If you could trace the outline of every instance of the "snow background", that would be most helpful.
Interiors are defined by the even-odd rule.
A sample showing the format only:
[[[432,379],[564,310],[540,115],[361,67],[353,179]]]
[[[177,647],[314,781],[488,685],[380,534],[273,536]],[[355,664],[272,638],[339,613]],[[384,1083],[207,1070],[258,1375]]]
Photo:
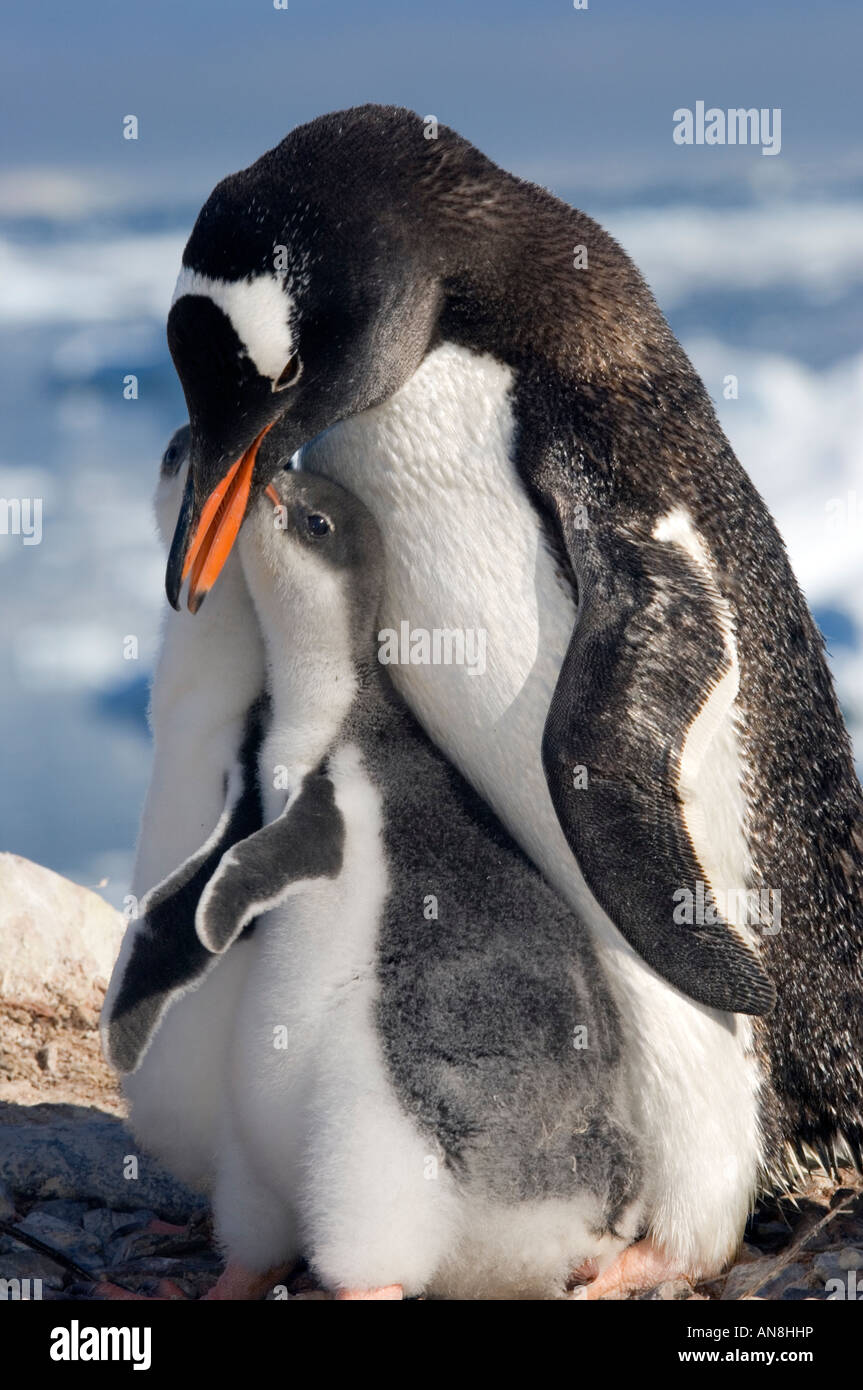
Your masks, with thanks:
[[[184,241],[201,201],[217,178],[254,158],[299,120],[364,99],[401,102],[453,124],[507,167],[542,182],[601,221],[633,255],[707,384],[733,446],[778,520],[802,585],[826,636],[839,693],[859,751],[863,750],[863,148],[852,102],[863,20],[849,5],[765,4],[755,16],[735,0],[696,24],[683,3],[602,5],[576,14],[563,3],[486,3],[407,8],[379,0],[361,7],[292,2],[287,14],[230,0],[191,0],[179,9],[155,0],[137,14],[96,0],[82,14],[15,15],[0,72],[0,90],[16,122],[0,177],[0,495],[43,498],[43,540],[37,547],[0,534],[0,728],[0,844],[91,886],[106,878],[105,895],[118,904],[125,889],[148,770],[145,693],[157,643],[164,569],[149,508],[158,461],[171,431],[183,420],[183,404],[164,341],[164,323]],[[783,106],[783,150],[773,159],[754,149],[679,149],[671,141],[672,111],[699,98],[716,105]],[[127,111],[140,115],[140,141],[123,142],[120,132]],[[138,375],[139,400],[123,400],[125,374]],[[123,660],[124,637],[138,637],[138,660]],[[738,377],[738,400],[722,396],[728,374]]]

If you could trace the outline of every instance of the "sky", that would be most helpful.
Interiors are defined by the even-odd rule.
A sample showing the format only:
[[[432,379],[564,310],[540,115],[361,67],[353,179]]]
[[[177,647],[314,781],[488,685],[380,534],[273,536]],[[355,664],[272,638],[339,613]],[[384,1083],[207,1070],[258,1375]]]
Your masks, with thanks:
[[[158,185],[202,192],[227,171],[250,162],[295,124],[322,112],[369,100],[406,105],[446,122],[513,169],[547,184],[570,185],[581,177],[628,183],[662,172],[697,180],[734,171],[763,180],[778,177],[777,160],[752,158],[753,151],[681,149],[672,143],[672,112],[701,98],[709,105],[783,108],[784,168],[863,170],[858,98],[863,9],[855,0],[698,3],[686,0],[589,0],[588,10],[575,10],[570,0],[367,0],[288,0],[287,10],[276,10],[270,0],[153,0],[132,5],[92,0],[83,5],[20,3],[5,6],[0,83],[5,168],[32,166],[99,169],[142,191]],[[139,141],[123,141],[120,121],[128,113],[139,117]]]

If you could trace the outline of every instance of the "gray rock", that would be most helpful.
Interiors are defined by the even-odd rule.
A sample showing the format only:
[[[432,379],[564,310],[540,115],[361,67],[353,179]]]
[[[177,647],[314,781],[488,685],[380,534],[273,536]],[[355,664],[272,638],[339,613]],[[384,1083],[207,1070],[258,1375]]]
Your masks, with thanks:
[[[761,1278],[765,1278],[774,1262],[766,1257],[761,1257],[734,1266],[730,1271],[725,1281],[721,1296],[722,1301],[735,1301],[739,1299],[758,1283]]]
[[[126,1270],[121,1273],[112,1269],[107,1275],[106,1282],[116,1283],[121,1287],[133,1292],[142,1292],[148,1294],[152,1293],[158,1280],[157,1276],[145,1270]]]
[[[182,1267],[178,1267],[175,1271],[155,1272],[143,1270],[127,1270],[115,1278],[112,1270],[109,1282],[114,1282],[126,1289],[151,1295],[158,1293],[159,1298],[164,1295],[158,1290],[160,1282],[165,1279],[180,1289],[187,1299],[194,1300],[209,1289],[216,1280],[211,1273],[188,1277]]]
[[[118,1231],[127,1231],[144,1227],[155,1218],[155,1213],[147,1209],[132,1211],[110,1209],[106,1207],[99,1207],[88,1211],[85,1215],[82,1223],[85,1230],[90,1232],[107,1245]]]
[[[758,1252],[773,1256],[786,1248],[792,1238],[792,1233],[787,1224],[779,1220],[760,1223],[755,1229],[752,1238],[753,1245]]]
[[[739,1265],[756,1262],[764,1258],[765,1254],[758,1246],[744,1240],[736,1264]]]
[[[809,1273],[806,1266],[800,1263],[792,1263],[777,1271],[775,1275],[757,1287],[757,1291],[764,1299],[771,1300],[784,1298],[786,1290],[798,1285],[803,1285]]]
[[[61,1199],[48,1199],[35,1204],[31,1211],[30,1215],[37,1211],[51,1216],[61,1221],[74,1225],[81,1225],[89,1210],[88,1202]]]
[[[187,1233],[158,1233],[145,1230],[141,1230],[123,1237],[119,1237],[112,1242],[110,1248],[112,1261],[125,1262],[137,1259],[153,1257],[162,1257],[176,1259],[198,1253],[207,1247],[203,1239],[192,1237]]]
[[[680,1301],[698,1298],[689,1282],[683,1279],[665,1281],[642,1296],[645,1301]]]
[[[203,1273],[189,1273],[184,1270],[183,1277],[173,1279],[192,1299],[201,1299],[215,1283],[218,1271]]]
[[[812,1266],[812,1272],[814,1279],[823,1283],[831,1279],[839,1278],[844,1280],[846,1270],[840,1264],[838,1255],[836,1251],[826,1251],[817,1255]]]
[[[68,1276],[65,1269],[38,1252],[19,1248],[18,1251],[0,1256],[0,1279],[40,1279],[50,1288],[61,1289]]]
[[[120,1282],[125,1273],[147,1273],[155,1277],[162,1277],[190,1273],[203,1273],[214,1274],[222,1268],[223,1263],[214,1252],[181,1258],[149,1256],[112,1265],[107,1276]]]
[[[18,1196],[46,1199],[96,1200],[118,1209],[148,1207],[166,1220],[183,1221],[205,1205],[204,1199],[173,1179],[154,1160],[140,1151],[120,1120],[101,1112],[93,1112],[93,1118],[40,1124],[26,1122],[0,1125],[0,1169],[13,1192]],[[125,1179],[124,1166],[129,1155],[138,1158],[138,1178]]]
[[[845,1271],[863,1269],[863,1251],[852,1247],[844,1247],[839,1253],[837,1258],[839,1267]]]
[[[727,1277],[721,1297],[723,1301],[734,1301],[752,1294],[764,1299],[780,1299],[785,1288],[797,1285],[802,1285],[807,1282],[809,1272],[806,1266],[800,1263],[794,1263],[783,1266],[781,1257],[761,1257],[735,1266]]]
[[[4,853],[0,855],[0,969],[4,998],[27,1004],[40,1003],[52,1009],[58,997],[81,1005],[87,1012],[98,1011],[127,924],[122,915],[96,894],[14,854]],[[51,1066],[50,1049],[44,1065]]]
[[[54,1248],[73,1257],[102,1256],[102,1243],[91,1233],[85,1231],[80,1227],[59,1220],[48,1213],[34,1209],[18,1225],[18,1230],[31,1234],[50,1245]],[[82,1263],[88,1266],[91,1261],[82,1257]]]
[[[0,1179],[0,1220],[14,1220],[16,1212],[14,1199],[11,1191],[4,1182]]]

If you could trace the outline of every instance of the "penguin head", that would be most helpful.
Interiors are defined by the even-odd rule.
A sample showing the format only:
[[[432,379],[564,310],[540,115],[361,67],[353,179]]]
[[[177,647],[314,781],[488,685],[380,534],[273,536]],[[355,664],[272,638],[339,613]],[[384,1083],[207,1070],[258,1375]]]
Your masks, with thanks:
[[[365,668],[376,652],[375,621],[383,584],[383,545],[378,528],[369,510],[344,488],[321,476],[300,471],[281,471],[252,502],[240,535],[239,551],[244,573],[267,635],[289,651],[306,643],[324,651],[330,641],[342,648],[345,633],[354,666]]]
[[[445,276],[444,236],[436,233],[429,208],[446,207],[458,223],[452,189],[470,176],[472,158],[494,166],[457,135],[441,125],[430,140],[422,118],[398,108],[368,106],[323,117],[297,129],[254,165],[220,182],[201,210],[187,245],[168,321],[169,347],[186,396],[191,428],[189,477],[166,576],[168,598],[176,608],[184,579],[189,578],[189,608],[195,612],[219,574],[250,502],[271,480],[258,447],[278,420],[290,454],[334,423],[384,401],[410,378],[436,336]]]
[[[190,435],[189,425],[185,425],[174,432],[161,458],[159,476],[154,499],[154,509],[159,536],[167,550],[170,546],[180,509],[188,471]]]
[[[154,509],[158,533],[166,549],[170,548],[182,504],[189,471],[191,436],[190,426],[186,423],[175,431],[161,457],[158,480],[154,498]],[[269,434],[261,450],[262,461],[269,473],[290,467],[291,457],[285,448],[281,430],[278,424]]]

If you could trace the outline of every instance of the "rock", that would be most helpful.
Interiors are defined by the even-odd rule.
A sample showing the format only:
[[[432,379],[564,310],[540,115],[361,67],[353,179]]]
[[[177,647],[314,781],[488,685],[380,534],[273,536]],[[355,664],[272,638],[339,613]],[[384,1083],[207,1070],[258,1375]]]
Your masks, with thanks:
[[[128,1269],[116,1272],[111,1270],[110,1279],[105,1282],[114,1283],[125,1289],[151,1296],[164,1297],[168,1290],[172,1290],[171,1296],[181,1296],[186,1299],[196,1300],[211,1287],[215,1281],[214,1273],[200,1274],[187,1277],[181,1267],[177,1266],[163,1274],[147,1269]]]
[[[769,1267],[775,1262],[764,1256],[760,1256],[756,1259],[735,1265],[729,1272],[725,1280],[721,1295],[722,1301],[732,1301],[741,1298],[758,1284],[761,1277],[765,1277]]]
[[[61,1289],[68,1275],[66,1269],[38,1252],[19,1248],[16,1252],[0,1255],[0,1279],[40,1279],[50,1288]]]
[[[195,1299],[201,1299],[216,1282],[221,1269],[221,1265],[215,1265],[210,1271],[187,1271],[184,1264],[182,1276],[173,1276],[174,1280],[186,1293],[188,1297]]]
[[[852,1247],[847,1247],[839,1251],[837,1261],[840,1269],[844,1271],[863,1269],[863,1251]]]
[[[122,1263],[143,1258],[162,1257],[177,1259],[183,1256],[196,1255],[207,1248],[206,1243],[201,1237],[190,1237],[189,1232],[168,1234],[142,1230],[118,1238],[111,1245],[112,1259]]]
[[[764,1253],[775,1254],[789,1243],[791,1236],[791,1232],[787,1224],[781,1221],[766,1221],[758,1224],[754,1229],[752,1239],[754,1244],[743,1249],[754,1249]]]
[[[761,1260],[764,1253],[757,1245],[748,1242],[744,1242],[735,1263],[736,1266],[748,1264]]]
[[[94,1255],[101,1264],[102,1256],[102,1243],[92,1234],[78,1227],[35,1209],[17,1224],[17,1229],[27,1234],[31,1234],[56,1249],[80,1261],[86,1268],[92,1263]]]
[[[72,1225],[83,1225],[84,1219],[89,1212],[89,1204],[85,1202],[62,1199],[48,1199],[33,1205],[30,1215],[37,1211]]]
[[[801,1263],[791,1263],[780,1269],[764,1283],[759,1283],[753,1292],[758,1292],[760,1296],[768,1300],[778,1299],[784,1297],[785,1291],[793,1286],[804,1283],[809,1272],[806,1266]]]
[[[116,1081],[101,1056],[97,1024],[104,994],[127,922],[99,895],[17,855],[4,853],[0,855],[0,1099],[29,1104],[51,1099],[97,1102],[116,1112],[122,1107]]]
[[[123,1284],[128,1278],[142,1276],[157,1278],[174,1276],[190,1268],[193,1262],[181,1261],[169,1258],[149,1257],[148,1258],[116,1263],[110,1266],[109,1279]]]
[[[56,1044],[47,1044],[37,1049],[35,1056],[35,1060],[42,1071],[49,1072],[57,1072],[58,1054]]]
[[[10,1221],[15,1219],[16,1211],[14,1199],[11,1191],[4,1182],[0,1179],[0,1220]]]
[[[0,856],[0,994],[4,999],[51,1008],[59,996],[88,1010],[98,1012],[126,925],[124,917],[97,894],[19,856],[3,852]]]
[[[139,1151],[130,1135],[117,1118],[95,1111],[89,1111],[90,1118],[37,1123],[23,1122],[0,1124],[0,1167],[10,1188],[18,1196],[40,1199],[56,1198],[83,1201],[95,1200],[128,1213],[130,1207],[146,1207],[166,1220],[184,1222],[205,1205],[204,1199],[173,1179],[155,1161]],[[126,1160],[130,1155],[137,1159],[138,1178],[125,1179]]]
[[[755,1294],[764,1299],[779,1299],[786,1288],[806,1282],[809,1272],[806,1266],[800,1263],[782,1264],[782,1257],[763,1257],[734,1267],[727,1276],[721,1296],[722,1301],[732,1301]]]
[[[644,1301],[666,1301],[703,1300],[704,1296],[695,1292],[687,1280],[683,1279],[667,1280],[641,1296]]]
[[[815,1279],[823,1282],[836,1278],[844,1279],[845,1269],[840,1265],[837,1251],[827,1251],[817,1255],[812,1266],[812,1272]]]
[[[83,1219],[84,1229],[91,1232],[100,1239],[103,1245],[107,1245],[115,1236],[121,1233],[125,1235],[146,1225],[155,1218],[155,1212],[145,1209],[134,1211],[116,1210],[103,1207],[98,1207],[87,1212]]]
[[[164,1257],[151,1257],[113,1264],[109,1269],[109,1279],[123,1283],[127,1276],[143,1274],[152,1277],[167,1277],[205,1275],[214,1281],[223,1264],[215,1254],[211,1254],[179,1259]]]
[[[112,1269],[106,1282],[119,1284],[123,1288],[135,1292],[150,1294],[154,1292],[155,1285],[158,1281],[158,1277],[146,1269],[118,1271]]]

